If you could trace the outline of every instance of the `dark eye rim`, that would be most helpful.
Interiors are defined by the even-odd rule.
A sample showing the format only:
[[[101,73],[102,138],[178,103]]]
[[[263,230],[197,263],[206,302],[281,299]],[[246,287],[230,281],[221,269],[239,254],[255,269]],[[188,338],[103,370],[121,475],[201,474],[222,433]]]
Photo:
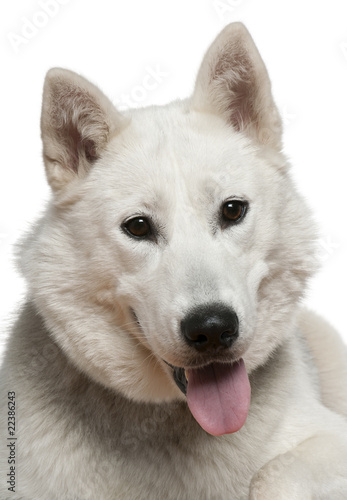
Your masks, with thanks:
[[[249,203],[248,201],[237,198],[229,198],[224,201],[221,205],[220,210],[221,228],[223,229],[239,224],[244,220],[245,216],[249,209]],[[228,219],[224,214],[223,211],[226,204],[232,202],[237,202],[241,204],[242,206],[242,211],[240,216],[235,220]]]
[[[154,234],[152,222],[151,222],[150,218],[145,215],[144,215],[138,214],[140,215],[135,215],[126,219],[122,222],[121,227],[122,231],[128,236],[137,240],[149,240],[153,239]],[[132,233],[128,227],[130,223],[135,221],[138,219],[142,219],[147,222],[149,230],[147,233],[140,236],[137,235]]]
[[[156,233],[154,229],[153,224],[151,220],[148,216],[140,214],[138,215],[132,216],[123,221],[122,225],[121,223],[121,228],[124,233],[131,238],[137,240],[145,240],[156,241]],[[133,234],[129,229],[128,226],[131,222],[135,221],[137,219],[142,219],[146,221],[148,225],[149,228],[149,232],[141,236]]]

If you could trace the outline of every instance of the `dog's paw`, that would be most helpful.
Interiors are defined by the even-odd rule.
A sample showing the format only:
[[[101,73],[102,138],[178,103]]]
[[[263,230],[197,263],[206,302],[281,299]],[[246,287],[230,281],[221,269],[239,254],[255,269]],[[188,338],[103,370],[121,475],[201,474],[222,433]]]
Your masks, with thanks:
[[[291,474],[287,474],[285,470],[277,460],[273,460],[259,471],[252,479],[250,489],[249,500],[312,500],[313,498],[307,477],[303,478],[300,471],[297,476]]]

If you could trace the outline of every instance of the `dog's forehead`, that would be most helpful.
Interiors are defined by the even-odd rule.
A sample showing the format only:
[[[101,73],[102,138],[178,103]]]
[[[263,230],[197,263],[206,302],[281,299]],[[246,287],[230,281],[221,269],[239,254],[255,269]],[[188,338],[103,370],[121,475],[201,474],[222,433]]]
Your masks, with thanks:
[[[250,189],[255,176],[259,179],[259,175],[255,175],[258,160],[254,152],[256,148],[241,134],[236,132],[219,117],[214,115],[190,110],[183,101],[163,107],[154,107],[137,110],[132,113],[129,125],[113,142],[110,151],[114,169],[117,173],[117,182],[125,187],[131,185],[141,186],[143,191],[151,192],[160,191],[168,196],[174,192],[176,187],[190,191],[215,192],[216,188],[225,191],[227,196],[231,194],[248,196],[243,190]]]

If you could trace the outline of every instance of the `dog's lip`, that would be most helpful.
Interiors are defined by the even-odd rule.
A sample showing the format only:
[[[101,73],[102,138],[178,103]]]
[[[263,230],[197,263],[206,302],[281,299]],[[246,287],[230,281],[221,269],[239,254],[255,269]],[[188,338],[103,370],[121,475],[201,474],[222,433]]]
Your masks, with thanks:
[[[173,377],[175,382],[178,387],[182,392],[185,396],[187,393],[187,389],[188,381],[185,368],[179,367],[177,367],[171,364],[163,359],[163,360],[173,371]]]
[[[183,394],[187,395],[187,391],[188,381],[187,377],[186,370],[182,368],[174,367],[173,376],[176,383],[179,388],[183,393]]]

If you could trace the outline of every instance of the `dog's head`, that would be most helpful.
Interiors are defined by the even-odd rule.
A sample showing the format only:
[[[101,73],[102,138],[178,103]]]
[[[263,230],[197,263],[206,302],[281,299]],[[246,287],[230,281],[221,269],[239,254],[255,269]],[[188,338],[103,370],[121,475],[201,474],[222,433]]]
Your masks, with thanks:
[[[152,107],[120,114],[100,90],[80,76],[66,70],[54,69],[48,73],[44,89],[42,119],[42,134],[47,177],[53,191],[53,199],[45,216],[25,245],[22,262],[36,304],[56,340],[74,363],[96,380],[136,400],[160,401],[183,397],[177,386],[188,393],[188,402],[195,417],[206,430],[215,434],[236,430],[243,424],[249,405],[249,390],[247,374],[263,363],[290,332],[295,320],[296,307],[314,267],[312,256],[312,223],[309,211],[290,180],[286,161],[281,153],[281,122],[273,100],[267,71],[247,30],[239,23],[226,27],[210,47],[201,65],[193,95],[190,99],[161,107]],[[231,407],[236,415],[232,418],[224,417]],[[216,413],[223,414],[221,424]]]

